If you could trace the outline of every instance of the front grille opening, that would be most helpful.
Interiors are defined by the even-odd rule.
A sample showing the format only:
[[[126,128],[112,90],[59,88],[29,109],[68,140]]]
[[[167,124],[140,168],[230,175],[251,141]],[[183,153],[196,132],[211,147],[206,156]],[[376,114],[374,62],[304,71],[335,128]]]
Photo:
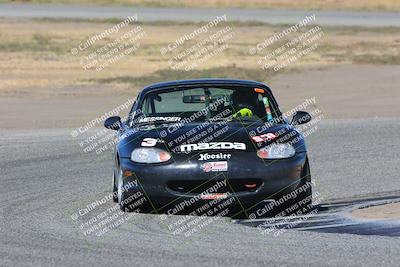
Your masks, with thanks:
[[[230,191],[233,192],[254,192],[258,190],[262,185],[262,181],[258,179],[231,179],[233,180],[228,180],[230,187]]]
[[[226,183],[222,180],[213,180],[209,181],[205,180],[175,180],[177,181],[172,181],[167,184],[168,187],[172,190],[183,193],[190,193],[199,194],[205,192],[206,190],[210,190],[210,188],[214,188],[213,193],[226,193],[227,191]]]
[[[213,193],[224,193],[228,192],[232,193],[247,192],[256,192],[262,185],[262,180],[258,179],[229,179],[225,181],[223,180],[209,180],[211,181],[203,180],[177,180],[168,182],[167,186],[172,190],[182,193],[188,193],[199,194],[211,189],[212,187],[214,189]]]

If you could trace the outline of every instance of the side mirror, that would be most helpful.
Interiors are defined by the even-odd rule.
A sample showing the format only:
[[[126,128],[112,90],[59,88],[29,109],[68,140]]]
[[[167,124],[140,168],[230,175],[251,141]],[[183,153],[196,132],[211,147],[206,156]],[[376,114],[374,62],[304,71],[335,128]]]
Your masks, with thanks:
[[[307,123],[311,121],[311,116],[308,112],[302,111],[297,111],[293,116],[292,120],[290,124],[295,125],[303,124]]]
[[[107,118],[104,122],[104,126],[108,129],[115,130],[119,130],[121,127],[121,118],[118,116],[114,116]]]

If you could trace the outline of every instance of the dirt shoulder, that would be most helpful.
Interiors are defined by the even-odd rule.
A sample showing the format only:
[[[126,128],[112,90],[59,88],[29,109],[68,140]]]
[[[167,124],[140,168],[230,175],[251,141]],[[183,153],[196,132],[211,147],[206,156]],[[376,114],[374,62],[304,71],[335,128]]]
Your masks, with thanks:
[[[351,215],[356,218],[363,219],[384,220],[396,219],[400,219],[400,203],[392,203],[390,204],[382,205],[370,207],[369,208],[359,209],[352,212]]]
[[[317,106],[324,112],[326,118],[364,118],[387,117],[396,117],[400,116],[400,90],[397,89],[400,82],[400,65],[393,66],[389,65],[382,66],[364,65],[342,65],[340,66],[328,67],[315,70],[308,70],[297,73],[283,74],[273,79],[270,84],[272,89],[280,104],[282,110],[288,110],[297,105],[301,101],[307,98],[316,97]]]

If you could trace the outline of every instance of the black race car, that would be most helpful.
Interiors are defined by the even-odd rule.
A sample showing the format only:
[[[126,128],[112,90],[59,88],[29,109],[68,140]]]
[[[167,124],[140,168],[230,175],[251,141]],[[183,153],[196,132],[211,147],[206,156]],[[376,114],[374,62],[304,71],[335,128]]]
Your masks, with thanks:
[[[222,79],[197,79],[157,83],[144,88],[138,95],[126,120],[121,121],[120,117],[110,117],[104,123],[105,127],[117,131],[118,138],[114,152],[113,187],[114,202],[118,202],[123,211],[131,211],[174,214],[225,215],[220,209],[229,210],[229,215],[246,214],[258,207],[257,215],[262,216],[279,206],[294,210],[311,204],[311,178],[306,149],[303,136],[292,126],[310,121],[311,117],[307,112],[297,111],[290,122],[283,116],[271,91],[265,84],[253,81]]]

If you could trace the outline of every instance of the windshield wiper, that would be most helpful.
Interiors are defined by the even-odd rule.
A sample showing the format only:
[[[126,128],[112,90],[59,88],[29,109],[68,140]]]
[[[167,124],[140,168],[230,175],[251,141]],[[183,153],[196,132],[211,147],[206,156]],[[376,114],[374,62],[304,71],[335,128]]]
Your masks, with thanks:
[[[157,121],[149,121],[134,123],[133,122],[132,127],[147,125],[155,125],[164,124],[179,123],[179,121],[169,121],[159,120]]]
[[[247,122],[245,123],[249,122],[253,123],[258,122],[258,121],[263,122],[263,120],[257,117],[249,117],[245,116],[247,117],[235,117],[232,119],[236,119],[234,120],[241,122]]]
[[[215,122],[220,121],[229,121],[232,119],[228,118],[207,118],[204,120],[208,121],[212,121],[210,122],[217,121]]]

